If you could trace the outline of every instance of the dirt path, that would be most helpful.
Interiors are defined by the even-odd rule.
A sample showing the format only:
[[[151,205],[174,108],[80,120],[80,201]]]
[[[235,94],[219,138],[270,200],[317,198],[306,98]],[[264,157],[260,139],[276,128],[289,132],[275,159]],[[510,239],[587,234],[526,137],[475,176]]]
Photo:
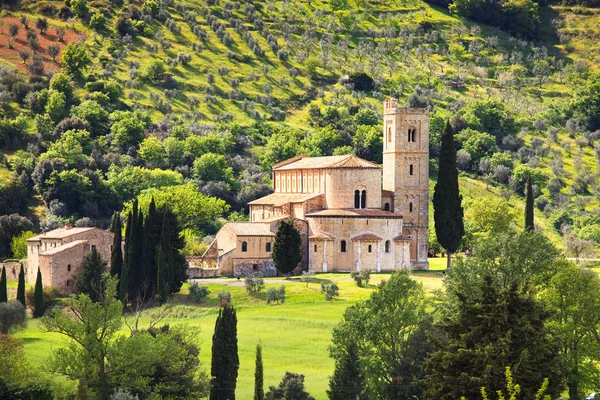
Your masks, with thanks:
[[[192,284],[196,283],[200,285],[223,284],[229,286],[235,286],[242,287],[246,284],[243,279],[227,278],[198,278],[196,279],[188,279],[188,282]],[[270,279],[264,282],[266,283],[273,284],[286,284],[290,283],[299,282],[298,280]]]

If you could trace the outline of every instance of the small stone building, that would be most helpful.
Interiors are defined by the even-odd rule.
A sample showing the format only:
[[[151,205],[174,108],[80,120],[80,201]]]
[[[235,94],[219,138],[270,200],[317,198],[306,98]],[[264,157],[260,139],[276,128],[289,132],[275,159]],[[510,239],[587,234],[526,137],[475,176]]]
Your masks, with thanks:
[[[218,268],[220,275],[240,276],[256,271],[268,276],[275,273],[271,257],[272,243],[279,223],[285,219],[293,219],[302,237],[303,260],[298,267],[318,272],[345,271],[357,271],[368,268],[374,271],[388,271],[401,268],[428,269],[427,254],[429,187],[429,112],[425,109],[399,108],[395,99],[386,99],[384,103],[383,167],[352,155],[321,157],[300,156],[272,165],[274,193],[250,202],[250,222],[243,223],[235,222],[225,224],[203,256],[203,265],[208,268]]]
[[[109,265],[113,239],[113,234],[108,231],[92,227],[71,227],[67,225],[62,228],[40,234],[27,240],[28,248],[28,256],[26,272],[26,281],[32,284],[36,282],[38,267],[41,271],[44,287],[56,286],[66,293],[72,293],[75,289],[75,283],[85,256],[94,247]]]

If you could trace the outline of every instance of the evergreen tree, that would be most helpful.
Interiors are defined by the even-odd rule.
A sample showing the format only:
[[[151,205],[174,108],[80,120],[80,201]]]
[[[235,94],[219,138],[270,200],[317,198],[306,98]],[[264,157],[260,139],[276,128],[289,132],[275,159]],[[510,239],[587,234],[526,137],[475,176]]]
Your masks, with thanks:
[[[106,266],[107,264],[95,247],[92,247],[92,250],[85,256],[81,266],[81,270],[76,282],[76,290],[78,294],[86,294],[95,302],[101,301],[104,291],[103,276],[106,271]]]
[[[44,296],[43,289],[42,276],[41,272],[38,267],[37,280],[36,278],[34,297],[34,304],[33,317],[36,318],[44,316]]]
[[[125,252],[124,256],[123,265],[119,282],[119,297],[124,307],[127,305],[127,292],[129,276],[129,272],[131,263],[131,232],[133,224],[133,213],[134,212],[130,211],[127,217],[127,221],[125,229]]]
[[[25,276],[23,264],[21,264],[20,268],[16,299],[21,302],[22,306],[26,306],[25,293]]]
[[[165,303],[169,294],[169,287],[168,274],[170,267],[169,255],[171,250],[170,247],[170,237],[169,222],[165,215],[162,227],[161,239],[156,252],[157,256],[156,262],[158,270],[156,280],[157,293],[159,301],[162,305]]]
[[[0,279],[0,303],[9,301],[8,300],[7,279],[6,274],[6,269],[4,266],[2,269],[2,273]]]
[[[153,293],[157,290],[158,256],[158,247],[161,242],[162,226],[162,222],[156,208],[154,198],[152,198],[150,203],[148,213],[144,225],[144,243],[143,247],[144,267],[144,274],[147,281],[148,293]]]
[[[286,220],[281,222],[277,230],[273,247],[272,256],[275,268],[282,273],[289,275],[297,266],[302,259],[301,238],[299,231],[295,228],[293,220]]]
[[[465,233],[464,228],[463,213],[463,209],[461,204],[462,198],[459,191],[458,176],[458,171],[456,165],[456,151],[454,145],[454,134],[453,129],[447,120],[442,136],[440,153],[439,158],[439,166],[438,179],[435,186],[433,199],[435,228],[437,239],[441,246],[446,249],[448,258],[446,267],[451,268],[451,254],[456,252],[459,248],[461,240]]]
[[[163,207],[158,213],[158,218],[162,221],[160,235],[162,236],[163,224],[168,224],[165,230],[165,236],[169,238],[169,247],[166,256],[168,267],[165,277],[168,284],[168,293],[171,294],[178,292],[183,284],[187,279],[187,271],[188,265],[183,252],[185,245],[185,241],[181,234],[181,226],[178,221],[177,217],[169,207]]]
[[[534,203],[532,183],[532,178],[529,174],[527,182],[526,197],[525,220],[525,230],[530,232],[534,231]]]
[[[239,366],[238,348],[237,341],[237,319],[235,311],[232,306],[221,309],[215,325],[215,329],[212,340],[211,384],[210,395],[210,400],[235,400],[235,392]]]
[[[113,238],[113,242],[111,254],[111,258],[110,273],[112,277],[116,275],[119,279],[122,271],[123,263],[122,240],[122,229],[121,220],[119,214],[115,211],[113,218],[111,226],[111,230],[114,234]]]
[[[260,343],[258,343],[256,349],[255,374],[255,381],[254,396],[253,400],[264,400],[265,396],[264,391],[264,377],[262,357],[262,347]]]
[[[343,357],[336,362],[334,373],[331,377],[329,383],[330,390],[326,391],[330,400],[345,400],[349,399],[356,400],[364,399],[364,386],[363,377],[359,363],[359,357],[357,351],[356,344],[352,341],[347,347],[346,351]]]
[[[130,249],[131,253],[130,260],[130,264],[128,280],[128,294],[133,297],[129,300],[142,301],[148,295],[147,288],[147,284],[144,268],[144,259],[143,255],[144,235],[143,225],[144,219],[143,212],[138,209],[137,213],[134,213],[134,217],[132,222],[131,245]]]

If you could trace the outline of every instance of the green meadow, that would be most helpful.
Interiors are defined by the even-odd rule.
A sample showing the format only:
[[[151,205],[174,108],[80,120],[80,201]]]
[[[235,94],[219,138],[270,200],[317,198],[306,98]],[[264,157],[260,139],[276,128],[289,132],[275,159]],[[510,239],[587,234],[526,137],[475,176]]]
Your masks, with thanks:
[[[332,331],[341,319],[346,308],[363,299],[368,298],[379,282],[389,278],[390,273],[372,274],[369,287],[358,287],[348,274],[319,274],[304,282],[299,276],[287,281],[280,278],[265,278],[266,287],[261,293],[254,295],[247,294],[242,280],[232,278],[208,280],[210,294],[204,302],[198,305],[188,302],[189,287],[187,283],[171,301],[172,311],[161,323],[173,325],[181,325],[189,329],[199,330],[198,341],[201,348],[200,357],[204,370],[210,373],[211,339],[218,310],[217,294],[222,291],[229,291],[238,316],[238,339],[240,366],[237,388],[238,399],[252,399],[254,379],[255,346],[262,341],[265,383],[265,388],[278,384],[286,371],[304,373],[308,391],[317,399],[325,399],[329,376],[333,371],[334,364],[328,353]],[[30,320],[26,329],[14,335],[24,341],[26,354],[31,363],[43,371],[49,371],[48,360],[53,350],[64,345],[66,339],[60,335],[43,331],[38,320]],[[431,259],[431,271],[415,271],[411,273],[413,278],[422,284],[429,294],[441,288],[445,258]],[[279,287],[283,283],[286,287],[286,304],[266,305],[266,290],[272,286]],[[325,301],[320,291],[320,283],[323,279],[336,282],[340,289],[340,296],[332,301]],[[141,320],[143,326],[147,326],[153,317],[159,313],[160,309],[152,309],[145,312]],[[128,333],[124,324],[123,335]]]

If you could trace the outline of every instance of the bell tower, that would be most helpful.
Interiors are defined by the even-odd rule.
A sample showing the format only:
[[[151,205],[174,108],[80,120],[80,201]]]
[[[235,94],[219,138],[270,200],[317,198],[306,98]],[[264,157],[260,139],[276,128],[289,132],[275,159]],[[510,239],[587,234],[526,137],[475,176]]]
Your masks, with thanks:
[[[412,269],[428,269],[427,251],[428,235],[429,171],[429,110],[422,108],[398,108],[396,99],[388,98],[384,102],[383,124],[384,128],[383,149],[383,190],[394,192],[393,213],[403,214],[403,235],[410,237],[410,254]]]

